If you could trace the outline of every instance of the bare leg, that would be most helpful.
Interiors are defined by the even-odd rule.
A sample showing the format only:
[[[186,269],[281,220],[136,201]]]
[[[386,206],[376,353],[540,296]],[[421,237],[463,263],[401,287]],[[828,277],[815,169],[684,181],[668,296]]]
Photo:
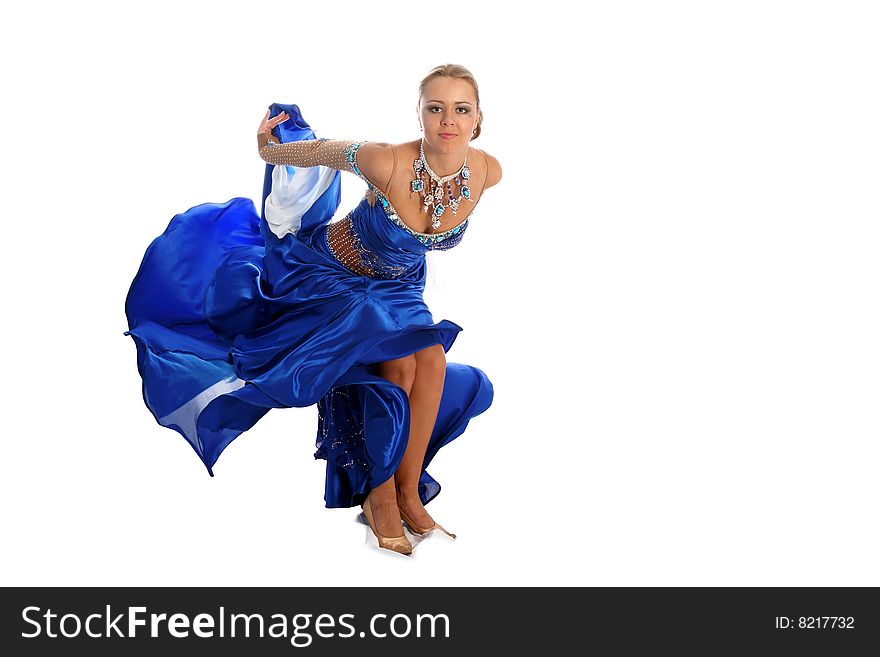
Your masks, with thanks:
[[[411,417],[409,440],[403,459],[393,478],[395,482],[397,497],[397,503],[414,522],[421,527],[430,527],[435,523],[423,506],[418,495],[418,484],[421,474],[426,450],[436,422],[445,379],[446,365],[445,353],[442,345],[437,344],[415,353],[416,365],[415,376],[409,393]]]
[[[385,536],[391,537],[404,536],[401,520],[397,504],[395,484],[395,478],[392,476],[381,484],[373,488],[369,495],[369,502],[378,532]],[[409,355],[405,357],[384,362],[377,365],[377,374],[402,388],[410,396],[416,372],[416,360],[415,355]]]

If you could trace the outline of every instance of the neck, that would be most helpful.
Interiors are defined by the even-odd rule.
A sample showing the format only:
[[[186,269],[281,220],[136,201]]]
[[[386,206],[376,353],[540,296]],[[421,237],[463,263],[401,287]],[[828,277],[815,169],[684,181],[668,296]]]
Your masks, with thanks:
[[[436,150],[425,140],[424,145],[425,160],[426,159],[430,167],[438,176],[443,177],[457,172],[462,166],[465,161],[467,153],[467,145],[463,150],[448,152],[444,152]]]

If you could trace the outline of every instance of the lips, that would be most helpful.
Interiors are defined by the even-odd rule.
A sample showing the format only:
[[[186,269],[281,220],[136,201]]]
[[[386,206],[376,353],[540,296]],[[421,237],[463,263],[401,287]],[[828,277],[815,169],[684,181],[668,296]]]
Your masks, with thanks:
[[[458,135],[454,133],[439,133],[441,137],[454,137]]]

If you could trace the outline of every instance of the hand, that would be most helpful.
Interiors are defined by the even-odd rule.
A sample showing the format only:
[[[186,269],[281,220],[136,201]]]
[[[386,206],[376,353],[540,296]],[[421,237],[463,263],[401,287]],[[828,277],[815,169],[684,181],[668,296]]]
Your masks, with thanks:
[[[287,113],[283,112],[269,120],[270,111],[268,111],[264,117],[258,130],[258,135],[265,134],[271,134],[271,130],[278,125],[286,121],[291,116]]]

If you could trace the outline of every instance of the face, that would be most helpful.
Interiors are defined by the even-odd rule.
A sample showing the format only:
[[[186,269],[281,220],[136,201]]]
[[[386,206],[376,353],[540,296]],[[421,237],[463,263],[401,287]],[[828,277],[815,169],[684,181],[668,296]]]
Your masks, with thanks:
[[[452,152],[465,149],[478,122],[479,110],[476,104],[476,96],[472,85],[466,80],[447,77],[435,77],[427,83],[419,103],[419,117],[426,145],[443,152]]]

